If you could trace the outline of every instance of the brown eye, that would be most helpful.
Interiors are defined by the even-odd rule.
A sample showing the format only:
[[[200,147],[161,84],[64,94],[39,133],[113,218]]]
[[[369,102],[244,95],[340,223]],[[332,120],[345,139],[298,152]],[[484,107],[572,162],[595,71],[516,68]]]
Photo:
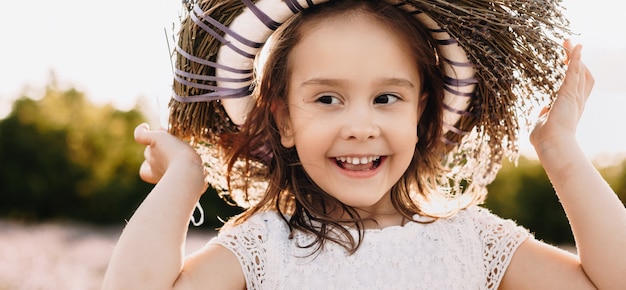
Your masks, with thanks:
[[[399,101],[399,97],[392,94],[383,94],[378,96],[374,99],[374,103],[377,104],[388,104],[396,102],[398,99]]]
[[[325,104],[336,104],[340,103],[339,99],[336,97],[329,95],[323,95],[323,96],[318,97],[316,101]]]

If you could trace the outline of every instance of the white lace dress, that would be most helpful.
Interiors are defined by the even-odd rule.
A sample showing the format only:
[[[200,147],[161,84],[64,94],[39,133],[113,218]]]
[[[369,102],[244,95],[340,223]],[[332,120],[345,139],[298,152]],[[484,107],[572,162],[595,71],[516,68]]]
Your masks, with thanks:
[[[234,253],[237,257],[244,273],[248,289],[443,289],[497,289],[514,252],[526,238],[532,237],[528,231],[509,220],[503,220],[480,207],[474,206],[460,212],[454,217],[426,224],[411,222],[401,226],[393,226],[378,230],[366,230],[362,245],[354,254],[348,255],[343,248],[334,243],[327,243],[323,251],[315,255],[309,255],[312,249],[303,249],[297,246],[309,244],[313,238],[309,235],[299,232],[290,240],[287,224],[275,213],[269,212],[257,214],[241,225],[224,229],[208,244],[220,244]]]

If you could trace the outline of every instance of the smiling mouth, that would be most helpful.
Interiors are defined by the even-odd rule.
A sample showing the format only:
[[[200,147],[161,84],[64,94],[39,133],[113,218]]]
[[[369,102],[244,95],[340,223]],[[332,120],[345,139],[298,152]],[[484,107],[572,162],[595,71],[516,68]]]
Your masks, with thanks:
[[[336,157],[335,160],[337,165],[341,168],[346,170],[357,171],[364,171],[376,169],[380,165],[381,161],[381,156],[357,157],[345,157]]]

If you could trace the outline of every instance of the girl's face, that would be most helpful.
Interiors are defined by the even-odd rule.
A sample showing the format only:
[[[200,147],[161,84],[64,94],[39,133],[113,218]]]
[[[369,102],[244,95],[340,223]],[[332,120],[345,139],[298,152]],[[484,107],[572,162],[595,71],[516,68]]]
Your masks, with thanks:
[[[317,185],[326,192],[345,204],[370,213],[394,211],[388,195],[391,188],[400,178],[412,160],[417,140],[417,127],[420,116],[421,83],[416,61],[409,51],[409,47],[383,24],[371,16],[359,14],[306,24],[304,37],[293,49],[289,57],[288,103],[289,115],[281,121],[281,141],[284,147],[295,146],[304,169]]]

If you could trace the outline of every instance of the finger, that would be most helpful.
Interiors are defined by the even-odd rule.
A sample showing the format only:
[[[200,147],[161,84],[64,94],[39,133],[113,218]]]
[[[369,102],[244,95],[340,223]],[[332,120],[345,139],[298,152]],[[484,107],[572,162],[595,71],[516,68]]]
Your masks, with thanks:
[[[580,59],[581,72],[580,75],[581,83],[582,85],[580,90],[579,91],[580,93],[581,91],[586,101],[589,96],[590,95],[595,82],[594,78],[591,72],[587,66],[582,62],[582,48],[581,46]]]
[[[584,92],[586,97],[588,98],[589,96],[590,95],[595,83],[595,80],[591,72],[588,68],[589,67],[584,66],[586,84]]]
[[[148,146],[144,149],[144,153],[143,153],[145,161],[148,162],[150,162],[151,158],[150,159],[151,155],[151,150],[149,146]]]
[[[580,63],[581,61],[582,49],[582,45],[578,44],[577,45],[570,49],[570,55],[569,53],[570,62],[570,66],[573,65],[571,62],[576,62]],[[571,48],[571,43],[570,46]]]
[[[592,91],[595,81],[593,76],[588,68],[582,61],[582,46],[579,52],[578,66],[580,66],[578,91],[582,98],[586,102]]]
[[[586,70],[586,66],[580,61],[579,63],[580,71],[578,75],[579,78],[577,91],[581,99],[584,101],[587,99],[587,94],[585,94],[587,85]]]
[[[145,160],[141,165],[139,173],[141,179],[146,182],[153,184],[157,184],[155,183],[159,180],[155,180],[154,175],[150,166]]]
[[[584,94],[586,82],[584,69],[586,68],[582,62],[582,46],[577,44],[572,53],[572,61],[570,65],[575,73],[577,80],[576,92],[578,97],[584,99]]]
[[[149,125],[146,123],[142,123],[135,128],[134,133],[134,138],[137,143],[144,145],[149,145],[150,141],[147,135],[147,133],[149,130]]]
[[[582,46],[577,45],[574,49],[570,51],[569,58],[569,62],[567,68],[563,85],[566,88],[577,89],[580,83],[581,69],[582,64],[580,60],[581,56],[581,52]]]
[[[579,73],[579,81],[577,89],[577,92],[578,106],[580,114],[583,112],[588,98],[588,95],[585,93],[587,85],[586,73],[585,72],[586,67],[581,62],[580,67],[581,67],[581,71]]]
[[[572,43],[570,39],[568,39],[564,41],[563,46],[565,50],[566,54],[565,65],[569,64],[571,59],[571,54],[574,48]]]

